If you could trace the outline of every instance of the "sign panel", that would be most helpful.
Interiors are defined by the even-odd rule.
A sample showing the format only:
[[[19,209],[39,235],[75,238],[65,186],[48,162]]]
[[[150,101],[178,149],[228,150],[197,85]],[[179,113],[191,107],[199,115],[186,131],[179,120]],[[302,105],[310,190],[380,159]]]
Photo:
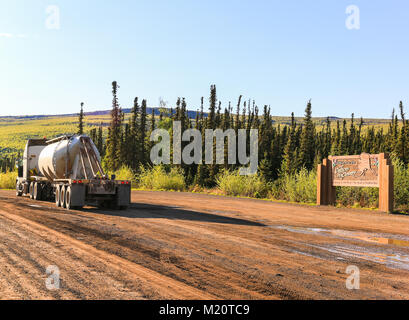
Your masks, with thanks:
[[[379,187],[379,154],[373,155],[362,153],[364,154],[353,156],[336,156],[330,157],[332,164],[332,186],[346,186],[369,187]]]

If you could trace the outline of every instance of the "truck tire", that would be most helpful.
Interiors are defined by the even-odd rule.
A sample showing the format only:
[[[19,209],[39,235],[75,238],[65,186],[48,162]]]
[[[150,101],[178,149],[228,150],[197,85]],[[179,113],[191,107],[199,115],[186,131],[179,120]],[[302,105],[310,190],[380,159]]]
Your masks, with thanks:
[[[60,197],[60,203],[62,208],[66,208],[66,190],[67,190],[66,186],[62,185],[64,186],[61,186]]]
[[[61,205],[60,197],[61,193],[60,194],[61,186],[59,185],[57,185],[55,191],[55,202],[57,207],[60,207]]]
[[[17,181],[16,184],[16,195],[17,197],[21,197],[22,195],[22,191],[20,191],[20,185]]]
[[[29,189],[30,199],[33,199],[34,197],[34,182],[31,182],[29,186]]]
[[[65,191],[65,206],[67,210],[75,209],[74,208],[73,206],[72,208],[71,201],[71,194],[72,196],[71,188],[72,187],[68,186]]]
[[[37,182],[34,183],[33,192],[33,199],[39,201],[37,200],[41,200],[41,185]]]

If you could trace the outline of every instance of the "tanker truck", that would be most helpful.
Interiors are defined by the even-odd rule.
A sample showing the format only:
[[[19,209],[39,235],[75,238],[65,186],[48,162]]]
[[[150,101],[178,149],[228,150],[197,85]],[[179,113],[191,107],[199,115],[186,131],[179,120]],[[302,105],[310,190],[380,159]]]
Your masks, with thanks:
[[[32,200],[55,201],[56,206],[68,209],[79,209],[88,204],[115,209],[125,209],[130,205],[131,183],[127,180],[115,180],[114,175],[110,178],[105,174],[101,165],[101,158],[98,150],[90,138],[85,135],[66,135],[53,139],[28,139],[22,161],[18,166],[18,176],[16,180],[16,196],[29,196]]]

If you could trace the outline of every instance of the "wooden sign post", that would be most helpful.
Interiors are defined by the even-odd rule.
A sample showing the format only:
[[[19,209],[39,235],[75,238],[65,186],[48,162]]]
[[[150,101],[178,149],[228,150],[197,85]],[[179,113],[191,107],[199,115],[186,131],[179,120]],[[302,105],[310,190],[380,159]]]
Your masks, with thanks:
[[[335,187],[340,186],[367,187],[379,187],[379,210],[386,212],[392,212],[394,200],[394,186],[393,188],[394,173],[392,164],[388,154],[384,153],[374,155],[363,153],[364,154],[351,156],[331,156],[323,160],[322,164],[318,165],[317,176],[317,205],[335,205],[336,198]]]

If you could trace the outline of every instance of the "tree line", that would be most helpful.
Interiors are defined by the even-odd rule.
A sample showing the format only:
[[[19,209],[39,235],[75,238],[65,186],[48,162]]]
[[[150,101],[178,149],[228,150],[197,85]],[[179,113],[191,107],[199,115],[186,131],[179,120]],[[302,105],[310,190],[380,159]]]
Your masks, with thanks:
[[[409,162],[409,122],[405,117],[403,102],[399,104],[398,112],[392,111],[391,119],[387,127],[364,126],[364,119],[356,120],[353,113],[350,121],[342,120],[333,121],[328,117],[323,125],[318,126],[312,119],[312,102],[308,101],[302,122],[297,122],[292,112],[290,124],[275,124],[272,118],[270,106],[265,105],[261,112],[254,100],[246,100],[240,95],[234,105],[230,102],[225,107],[217,98],[217,92],[215,84],[210,87],[210,95],[205,107],[205,99],[202,97],[194,119],[188,117],[188,107],[185,98],[178,98],[174,108],[167,108],[165,103],[161,103],[159,116],[155,117],[153,108],[151,114],[147,114],[147,100],[135,97],[129,118],[127,121],[118,101],[119,86],[115,80],[112,84],[112,101],[111,120],[107,131],[102,125],[87,132],[96,145],[101,155],[105,169],[112,173],[126,165],[137,174],[142,167],[152,166],[150,159],[150,151],[153,144],[149,139],[152,131],[159,128],[168,130],[172,139],[172,121],[181,121],[182,131],[189,128],[195,128],[202,132],[202,138],[206,129],[233,129],[236,133],[240,129],[259,129],[259,147],[259,172],[266,181],[273,181],[284,175],[291,175],[304,168],[311,170],[325,158],[331,155],[351,155],[365,152],[374,154],[384,152],[392,153],[407,166]],[[227,165],[227,147],[225,165],[211,164],[178,165],[183,171],[187,183],[210,187],[215,185],[217,175],[223,169],[236,170],[238,165]],[[20,156],[0,158],[0,172],[14,171],[16,161]],[[83,103],[81,103],[77,133],[85,133]],[[183,142],[182,147],[189,143]],[[206,106],[208,111],[204,112]]]
[[[20,154],[19,154],[15,156],[8,156],[0,158],[0,172],[3,173],[14,171],[16,168],[16,164],[18,160],[19,158],[20,160]]]
[[[203,96],[194,120],[188,117],[186,98],[177,98],[175,108],[160,108],[160,116],[156,119],[152,108],[152,115],[147,115],[147,102],[144,98],[139,104],[139,98],[135,97],[129,120],[125,122],[123,113],[118,101],[117,94],[119,87],[117,83],[112,82],[112,101],[111,120],[106,139],[103,139],[103,127],[92,129],[90,134],[103,158],[103,162],[107,170],[113,172],[126,165],[137,174],[141,167],[153,166],[150,160],[150,150],[153,144],[149,138],[152,131],[157,128],[167,129],[172,139],[172,121],[180,121],[183,129],[195,128],[202,132],[202,138],[206,129],[234,129],[236,133],[240,129],[259,129],[259,173],[268,181],[273,181],[283,175],[291,175],[303,168],[313,170],[322,160],[330,155],[352,155],[364,152],[374,154],[384,152],[392,153],[407,165],[409,161],[409,121],[405,119],[403,103],[400,102],[398,114],[394,109],[387,130],[381,127],[370,126],[363,130],[364,119],[356,120],[353,113],[350,121],[342,120],[332,121],[328,116],[323,127],[318,129],[312,118],[312,102],[308,101],[302,123],[297,123],[292,112],[290,125],[275,125],[272,118],[270,106],[265,105],[261,113],[254,100],[245,100],[240,95],[234,107],[231,102],[224,108],[217,98],[216,85],[211,85],[208,103],[208,113],[204,112],[205,102]],[[178,165],[183,171],[187,183],[210,187],[215,185],[218,173],[223,169],[236,170],[238,165],[227,165],[227,143],[226,146],[226,160],[224,165],[211,164]],[[190,142],[182,142],[182,146]]]

